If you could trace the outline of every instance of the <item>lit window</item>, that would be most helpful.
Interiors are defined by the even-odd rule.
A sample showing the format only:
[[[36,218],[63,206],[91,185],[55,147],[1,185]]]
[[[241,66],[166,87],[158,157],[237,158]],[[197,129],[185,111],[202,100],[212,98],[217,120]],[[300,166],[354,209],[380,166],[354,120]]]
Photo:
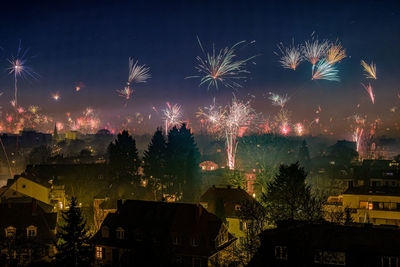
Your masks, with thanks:
[[[212,166],[211,165],[210,170],[214,170],[215,168],[216,167]]]
[[[5,228],[5,231],[6,237],[15,237],[16,232],[16,228],[12,226],[8,226],[10,227]]]
[[[109,228],[107,226],[103,226],[105,227],[102,227],[102,237],[105,238],[109,238]]]
[[[246,225],[247,227],[246,222],[244,222],[240,221],[239,224],[239,229],[242,231],[246,230]]]
[[[27,232],[27,237],[36,237],[37,235],[37,227],[32,225],[26,228]]]
[[[119,226],[116,230],[116,238],[119,239],[124,239],[124,229],[120,227]]]
[[[104,259],[105,257],[105,248],[97,246],[96,247],[96,259]]]
[[[368,207],[368,201],[360,201],[359,205],[360,204],[359,208],[360,206],[360,209],[367,209]]]
[[[275,246],[275,255],[276,259],[285,260],[289,259],[288,258],[287,247],[285,246]]]
[[[346,265],[345,260],[345,252],[327,251],[323,251],[323,262],[324,264],[337,265]]]

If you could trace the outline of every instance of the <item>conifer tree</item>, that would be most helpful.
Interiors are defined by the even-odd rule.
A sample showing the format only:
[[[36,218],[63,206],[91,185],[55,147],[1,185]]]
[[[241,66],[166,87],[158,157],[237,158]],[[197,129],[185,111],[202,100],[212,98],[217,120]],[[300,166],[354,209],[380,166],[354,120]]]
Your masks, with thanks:
[[[61,214],[65,224],[61,225],[57,235],[59,239],[57,247],[58,252],[56,256],[57,266],[91,266],[93,259],[93,252],[92,247],[89,243],[89,235],[86,229],[86,223],[83,218],[79,207],[77,207],[77,201],[74,196],[71,200],[69,209]]]

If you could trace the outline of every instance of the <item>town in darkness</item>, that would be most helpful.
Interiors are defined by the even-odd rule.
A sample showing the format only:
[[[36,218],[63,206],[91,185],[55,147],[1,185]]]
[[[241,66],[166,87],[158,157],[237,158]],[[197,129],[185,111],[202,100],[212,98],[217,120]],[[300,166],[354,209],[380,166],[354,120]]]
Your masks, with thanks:
[[[391,267],[400,265],[400,7],[399,1],[354,0],[342,1],[173,0],[121,1],[100,0],[40,1],[16,0],[3,3],[0,9],[0,107],[0,266],[60,267],[204,266],[340,266]]]

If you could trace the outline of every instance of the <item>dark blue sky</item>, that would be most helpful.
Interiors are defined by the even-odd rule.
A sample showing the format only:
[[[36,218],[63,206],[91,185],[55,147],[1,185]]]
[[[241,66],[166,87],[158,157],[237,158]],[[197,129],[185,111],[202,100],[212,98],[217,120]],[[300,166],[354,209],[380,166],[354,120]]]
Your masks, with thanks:
[[[29,48],[30,59],[29,64],[40,76],[39,80],[21,82],[19,99],[23,105],[36,104],[49,114],[59,118],[66,112],[79,112],[89,105],[99,111],[104,122],[112,120],[116,114],[151,113],[152,104],[162,109],[166,101],[182,104],[186,116],[194,121],[194,113],[199,106],[209,105],[214,97],[222,104],[227,103],[233,94],[231,89],[223,88],[219,91],[207,91],[206,87],[199,88],[197,79],[183,79],[195,73],[195,57],[201,53],[196,40],[196,34],[202,41],[204,46],[210,48],[214,42],[217,49],[229,46],[241,40],[257,40],[240,53],[244,56],[257,54],[256,65],[249,65],[250,78],[236,94],[239,98],[247,99],[254,94],[253,103],[257,111],[274,114],[277,110],[262,95],[270,91],[286,93],[293,96],[288,107],[292,110],[294,120],[312,119],[316,106],[322,106],[325,118],[336,117],[339,124],[344,124],[343,118],[357,112],[393,120],[396,116],[387,111],[400,103],[396,96],[399,90],[400,74],[400,3],[396,1],[234,1],[164,1],[10,1],[0,7],[0,44],[2,48],[0,62],[0,89],[4,94],[0,99],[0,104],[6,109],[13,93],[13,78],[7,74],[7,60],[16,50],[20,39],[24,48]],[[310,38],[312,31],[321,39],[340,40],[350,57],[342,61],[338,66],[342,82],[310,81],[310,63],[303,63],[296,72],[281,68],[273,51],[277,51],[276,44],[282,41],[287,44],[295,37],[295,42],[301,43]],[[114,91],[123,88],[127,78],[129,56],[150,66],[152,78],[148,83],[136,85],[134,98],[124,108],[124,100]],[[359,63],[361,59],[376,63],[378,71],[378,80],[374,81],[376,104],[372,106],[360,82],[366,82]],[[87,87],[78,92],[74,92],[74,82],[83,81]],[[57,103],[51,100],[51,92],[60,92],[61,100]],[[153,114],[153,120],[147,125],[154,127],[159,124],[160,118]]]

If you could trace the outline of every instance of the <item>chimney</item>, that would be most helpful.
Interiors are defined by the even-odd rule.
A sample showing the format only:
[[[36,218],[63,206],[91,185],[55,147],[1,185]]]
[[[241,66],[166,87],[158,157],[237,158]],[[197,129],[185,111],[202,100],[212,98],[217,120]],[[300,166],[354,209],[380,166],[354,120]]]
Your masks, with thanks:
[[[119,211],[121,209],[122,205],[123,204],[122,199],[118,199],[117,202],[117,210]]]

